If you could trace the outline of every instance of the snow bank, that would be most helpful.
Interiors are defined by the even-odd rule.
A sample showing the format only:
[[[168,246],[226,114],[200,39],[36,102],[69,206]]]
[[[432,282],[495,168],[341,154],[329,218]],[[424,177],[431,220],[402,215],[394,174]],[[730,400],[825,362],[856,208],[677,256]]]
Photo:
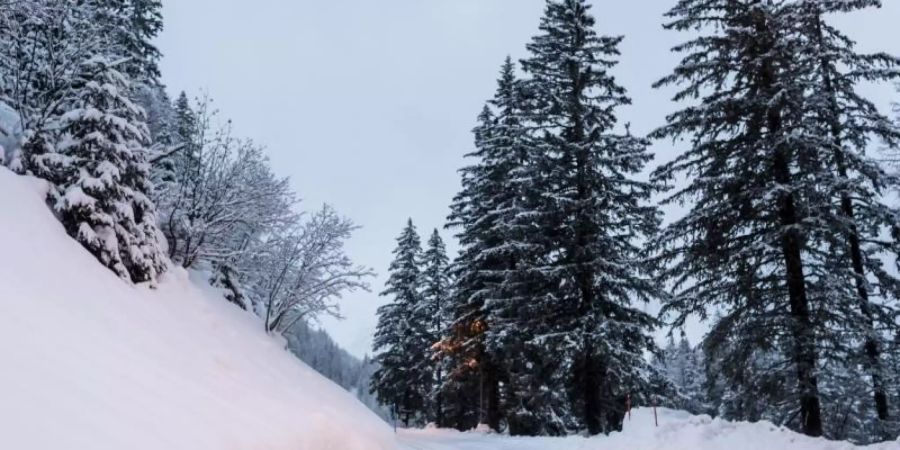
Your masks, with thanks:
[[[655,427],[652,409],[641,408],[633,411],[631,419],[626,419],[623,433],[614,433],[609,436],[553,438],[513,438],[481,433],[462,433],[443,430],[405,430],[401,432],[400,439],[408,450],[428,450],[761,450],[848,450],[860,448],[849,443],[810,438],[773,425],[767,422],[752,423],[723,421],[704,416],[693,416],[687,413],[660,408],[658,412],[659,426]],[[896,450],[900,447],[899,443],[885,443],[864,448],[871,450]]]
[[[347,393],[288,354],[283,344],[262,332],[259,322],[210,292],[198,289],[183,270],[169,274],[156,291],[128,286],[102,267],[74,241],[69,239],[43,202],[43,184],[0,168],[0,448],[20,450],[40,449],[141,450],[241,450],[368,450],[396,448],[390,428]]]

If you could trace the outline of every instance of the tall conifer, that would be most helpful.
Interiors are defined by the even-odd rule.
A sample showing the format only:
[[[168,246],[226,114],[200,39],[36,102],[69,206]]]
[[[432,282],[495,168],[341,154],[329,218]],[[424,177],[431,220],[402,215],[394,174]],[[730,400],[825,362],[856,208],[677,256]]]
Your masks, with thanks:
[[[581,0],[548,0],[539,33],[527,47],[530,55],[522,62],[529,79],[529,92],[535,99],[531,117],[538,129],[546,180],[542,184],[548,228],[541,232],[553,237],[556,248],[544,257],[543,271],[555,280],[551,296],[542,300],[547,331],[537,337],[551,351],[559,355],[561,366],[570,372],[566,383],[581,427],[593,434],[621,429],[628,394],[637,397],[648,388],[648,370],[643,354],[655,347],[648,333],[655,325],[655,319],[633,306],[634,302],[645,302],[659,294],[649,278],[651,266],[640,256],[640,240],[654,233],[659,222],[659,212],[648,203],[656,186],[639,180],[637,175],[653,157],[647,151],[648,142],[619,129],[615,110],[631,102],[624,89],[609,72],[617,63],[621,38],[598,35],[588,2]]]

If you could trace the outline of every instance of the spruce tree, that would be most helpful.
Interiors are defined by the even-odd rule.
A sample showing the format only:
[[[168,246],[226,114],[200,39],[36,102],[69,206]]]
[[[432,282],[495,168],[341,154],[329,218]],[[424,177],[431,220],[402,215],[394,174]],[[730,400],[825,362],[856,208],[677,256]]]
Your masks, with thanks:
[[[153,41],[163,29],[162,4],[160,0],[129,0],[121,3],[122,12],[126,19],[126,27],[121,32],[120,40],[126,54],[131,60],[127,67],[129,76],[137,82],[151,84],[155,84],[159,82],[160,73],[158,63],[162,53],[154,46]]]
[[[197,113],[203,111],[195,111],[183,90],[174,102],[173,109],[172,140],[172,144],[179,146],[179,150],[172,157],[172,163],[180,184],[189,189],[198,182],[196,172],[200,170],[200,148],[202,139],[200,118]]]
[[[175,135],[174,139],[178,142],[186,144],[192,142],[195,138],[198,126],[196,114],[192,108],[186,93],[181,91],[174,103],[175,126],[173,131]]]
[[[825,16],[878,5],[877,1],[836,2],[813,0],[795,1],[747,1],[741,2],[682,1],[672,10],[670,28],[686,30],[700,26],[719,31],[675,48],[688,54],[674,74],[660,82],[684,84],[676,100],[698,99],[702,103],[670,116],[669,125],[656,133],[660,137],[692,136],[692,149],[656,173],[661,180],[685,173],[695,176],[688,188],[676,193],[670,200],[695,200],[690,214],[670,227],[656,245],[666,246],[661,258],[671,265],[666,277],[680,288],[677,296],[665,307],[681,321],[687,312],[703,312],[710,298],[726,313],[715,321],[705,345],[732,393],[728,412],[748,418],[764,417],[818,436],[843,437],[848,420],[833,412],[856,408],[861,390],[855,386],[861,366],[872,383],[872,415],[879,430],[865,441],[886,437],[888,410],[883,353],[890,330],[896,329],[897,280],[883,265],[883,256],[895,250],[880,236],[893,226],[893,211],[880,200],[893,179],[866,152],[876,140],[896,149],[898,130],[855,90],[859,80],[881,81],[897,76],[897,60],[885,54],[858,55],[851,40],[826,22]],[[792,386],[782,381],[791,375],[798,381]],[[758,405],[760,393],[769,400]]]
[[[161,226],[169,243],[169,255],[173,261],[182,264],[188,262],[179,260],[178,249],[187,238],[181,228],[182,223],[180,211],[185,210],[193,211],[199,208],[198,204],[208,186],[203,186],[202,180],[203,168],[201,149],[204,144],[198,112],[194,110],[186,93],[182,91],[173,103],[166,136],[168,143],[175,150],[166,153],[153,167],[155,178],[161,181],[157,186],[156,198],[163,220]],[[187,218],[189,224],[196,219],[192,216]]]
[[[64,111],[64,105],[70,93],[68,89],[76,76],[82,62],[95,55],[113,55],[105,45],[102,28],[94,21],[95,4],[69,4],[57,1],[15,2],[9,6],[6,28],[1,34],[0,51],[4,54],[0,57],[2,84],[2,100],[15,110],[21,123],[23,138],[20,151],[13,155],[9,165],[15,171],[51,180],[53,166],[59,164],[55,148],[55,122]]]
[[[724,312],[706,339],[706,345],[721,357],[723,373],[737,383],[746,382],[746,368],[776,345],[791,363],[781,376],[793,373],[797,385],[792,395],[800,412],[798,428],[810,436],[820,436],[823,430],[817,372],[819,359],[816,337],[816,323],[810,302],[808,267],[803,267],[810,224],[804,197],[814,190],[815,182],[797,170],[803,152],[794,147],[792,128],[803,121],[803,87],[797,66],[793,63],[798,43],[773,1],[766,0],[681,0],[669,13],[668,29],[683,30],[704,29],[706,34],[674,48],[686,54],[674,73],[657,83],[683,85],[674,99],[681,101],[699,99],[700,105],[692,105],[668,117],[668,125],[655,132],[655,137],[690,137],[692,146],[673,161],[657,169],[653,178],[665,182],[684,172],[692,176],[687,185],[667,199],[666,203],[694,200],[688,214],[670,225],[652,245],[660,250],[662,263],[667,265],[663,279],[673,283],[676,293],[664,306],[664,312],[675,313],[675,324],[682,325],[687,314],[704,311],[714,305]]]
[[[539,140],[532,134],[532,100],[527,81],[518,79],[513,61],[508,57],[501,69],[495,96],[489,103],[495,118],[479,155],[488,175],[479,202],[487,210],[475,223],[481,226],[475,231],[482,236],[481,260],[492,262],[482,273],[490,282],[489,302],[484,312],[488,327],[485,334],[486,350],[497,363],[504,389],[499,397],[499,414],[505,419],[510,435],[561,435],[573,428],[569,403],[562,387],[561,374],[558,370],[558,357],[540,341],[532,338],[548,332],[547,324],[542,320],[547,300],[554,296],[555,279],[545,271],[544,258],[555,250],[552,236],[547,234],[552,217],[543,194],[546,190],[546,158]]]
[[[477,399],[478,418],[494,429],[499,429],[501,421],[505,420],[511,434],[562,434],[566,429],[557,419],[567,415],[551,405],[552,398],[559,399],[559,392],[546,390],[546,378],[550,372],[537,370],[544,356],[537,343],[529,342],[539,321],[528,313],[531,299],[547,291],[548,285],[540,286],[541,272],[531,271],[533,260],[547,251],[537,223],[539,211],[535,211],[537,168],[533,161],[537,152],[527,128],[524,87],[516,76],[514,63],[508,57],[501,68],[496,94],[479,116],[479,126],[474,130],[476,150],[466,156],[474,161],[463,170],[463,188],[451,207],[450,226],[456,228],[462,249],[454,265],[454,319],[447,346],[456,353],[449,356],[455,363],[453,386],[473,385],[481,398]]]
[[[55,207],[67,231],[118,276],[136,282],[153,281],[164,268],[164,258],[158,238],[155,207],[148,196],[152,190],[144,146],[148,140],[148,132],[143,121],[143,111],[126,97],[129,87],[126,79],[108,60],[97,58],[85,61],[71,87],[74,96],[66,105],[67,112],[59,119],[60,140],[56,147],[62,163],[53,168],[52,179],[57,183],[58,195]]]
[[[810,86],[806,106],[810,117],[804,137],[822,168],[818,187],[831,197],[818,212],[830,229],[827,262],[823,268],[823,278],[827,279],[827,301],[829,310],[841,305],[856,313],[839,318],[834,327],[845,330],[840,340],[847,341],[850,335],[860,344],[858,350],[850,349],[846,366],[851,367],[862,364],[872,382],[873,410],[885,439],[889,408],[885,381],[886,373],[882,353],[887,346],[886,339],[898,325],[892,318],[894,312],[876,298],[897,300],[897,279],[885,270],[878,255],[892,250],[878,238],[881,233],[894,225],[893,210],[882,202],[883,195],[893,182],[878,162],[866,154],[874,141],[895,149],[900,145],[900,130],[871,103],[857,92],[857,81],[882,82],[900,78],[900,60],[887,54],[859,54],[852,40],[826,21],[826,16],[880,6],[879,0],[862,0],[851,2],[837,2],[822,0],[806,0],[785,5],[785,13],[799,27],[804,47],[797,52],[800,57],[795,63],[807,67]],[[835,287],[837,279],[846,280],[840,288]],[[835,357],[837,352],[829,351],[827,355]]]
[[[422,282],[423,286],[421,305],[417,309],[417,317],[425,324],[425,341],[432,349],[440,345],[448,326],[449,316],[449,297],[450,293],[449,262],[445,245],[436,228],[429,239],[423,258]],[[433,356],[429,362],[433,375],[433,384],[428,387],[428,419],[442,427],[446,422],[443,414],[444,408],[442,385],[445,378],[444,367],[439,358]]]
[[[486,157],[487,148],[494,133],[495,117],[489,107],[485,106],[478,118],[479,125],[474,130],[476,151],[465,156],[479,159],[475,163],[462,169],[462,191],[454,198],[447,226],[459,229],[457,236],[462,249],[450,268],[454,283],[450,309],[451,321],[443,351],[450,360],[452,368],[447,383],[456,390],[446,395],[458,404],[453,405],[456,427],[463,429],[472,427],[478,423],[487,423],[495,429],[499,429],[498,401],[495,388],[498,382],[496,369],[485,347],[485,339],[487,331],[487,315],[486,304],[496,284],[496,279],[490,276],[497,263],[495,258],[485,258],[485,249],[492,244],[484,231],[489,225],[491,205],[486,195],[500,187],[497,170],[482,162]],[[481,397],[474,401],[468,398],[474,390]]]
[[[178,153],[182,148],[180,144],[175,144],[174,128],[175,124],[175,115],[173,105],[163,86],[155,86],[143,89],[135,93],[136,101],[146,113],[148,127],[150,134],[151,144],[148,150],[148,159],[151,165],[151,176],[155,189],[153,200],[159,205],[164,200],[166,193],[172,191],[172,185],[176,183],[175,162]]]
[[[653,359],[655,368],[663,377],[662,396],[664,405],[670,407],[687,411],[693,414],[703,414],[708,412],[708,406],[705,397],[704,388],[706,384],[701,353],[690,345],[683,333],[677,344],[671,334],[667,346]]]
[[[374,339],[375,360],[379,366],[372,379],[372,392],[376,394],[382,404],[388,406],[401,417],[405,425],[420,424],[428,392],[432,383],[429,360],[431,344],[427,342],[426,328],[430,322],[421,322],[420,311],[423,296],[421,288],[422,278],[421,269],[422,251],[420,237],[410,219],[397,241],[397,246],[394,252],[395,257],[389,268],[390,273],[385,289],[380,295],[392,297],[392,301],[378,309],[378,322]]]
[[[530,55],[522,64],[529,76],[529,93],[535,97],[531,118],[540,130],[541,164],[545,164],[545,217],[551,218],[543,234],[551,236],[557,248],[545,256],[542,271],[554,279],[553,294],[541,300],[542,319],[549,329],[537,337],[570,373],[565,382],[573,405],[579,416],[578,426],[591,434],[621,430],[628,393],[637,398],[648,389],[648,367],[643,354],[655,347],[648,333],[655,325],[655,319],[632,306],[633,302],[645,302],[659,294],[648,276],[652,268],[641,258],[639,241],[654,233],[659,222],[659,212],[648,203],[655,186],[638,180],[638,174],[651,158],[645,140],[617,131],[616,109],[631,102],[609,71],[615,66],[621,37],[598,36],[588,3],[583,0],[548,0],[539,33],[527,47]]]

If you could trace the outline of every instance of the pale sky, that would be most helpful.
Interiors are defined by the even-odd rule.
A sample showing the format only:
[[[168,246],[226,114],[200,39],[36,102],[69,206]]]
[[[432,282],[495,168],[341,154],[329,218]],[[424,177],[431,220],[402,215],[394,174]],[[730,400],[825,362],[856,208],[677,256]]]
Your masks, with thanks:
[[[412,217],[424,239],[438,226],[451,248],[456,248],[449,233],[442,228],[452,197],[460,187],[457,169],[464,164],[463,155],[472,149],[471,129],[485,100],[492,97],[499,68],[505,56],[525,57],[524,46],[536,32],[545,0],[176,0],[164,0],[165,30],[157,42],[164,55],[160,68],[171,95],[185,89],[191,96],[206,90],[225,117],[233,119],[236,132],[266,146],[277,174],[290,177],[307,210],[328,202],[362,227],[348,244],[349,254],[359,263],[373,267],[380,275],[372,280],[373,292],[353,293],[341,301],[346,321],[324,320],[323,324],[339,344],[360,357],[370,351],[376,308],[387,300],[376,295],[382,288],[396,238],[408,217]],[[671,91],[654,91],[649,85],[672,69],[679,58],[668,50],[686,36],[662,30],[663,14],[676,0],[593,0],[600,33],[624,36],[621,64],[614,72],[633,98],[634,105],[619,112],[623,122],[632,122],[632,131],[643,134],[662,124],[665,116],[677,107],[669,101]],[[887,0],[884,9],[842,17],[839,24],[867,51],[886,51],[900,56],[900,38],[896,35],[900,14],[900,1]],[[863,91],[885,110],[891,101],[900,99],[891,86],[866,87]],[[675,151],[667,141],[653,145],[659,161],[669,159]],[[693,342],[702,334],[702,325],[687,330]]]

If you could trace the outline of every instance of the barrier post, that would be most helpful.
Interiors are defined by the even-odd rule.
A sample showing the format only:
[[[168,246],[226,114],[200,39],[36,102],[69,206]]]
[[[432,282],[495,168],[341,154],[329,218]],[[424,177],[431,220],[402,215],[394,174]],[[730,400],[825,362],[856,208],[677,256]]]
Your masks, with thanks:
[[[654,395],[652,404],[653,406],[653,410],[655,426],[658,427],[658,420],[656,404],[656,399]]]
[[[629,422],[631,419],[631,402],[630,393],[626,395],[626,406],[628,418]]]

